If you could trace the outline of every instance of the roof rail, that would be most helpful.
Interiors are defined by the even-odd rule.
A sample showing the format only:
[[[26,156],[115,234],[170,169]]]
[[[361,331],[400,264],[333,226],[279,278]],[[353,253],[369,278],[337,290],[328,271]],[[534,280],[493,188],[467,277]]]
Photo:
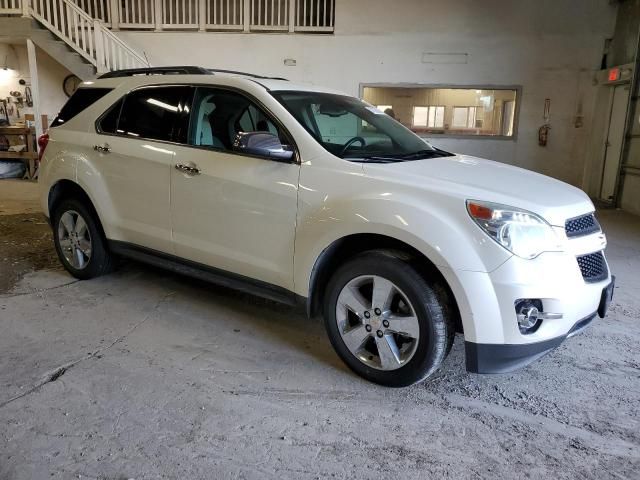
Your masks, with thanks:
[[[165,67],[150,67],[118,70],[116,70],[106,73],[98,77],[99,79],[110,78],[115,78],[142,75],[159,75],[182,74],[211,74],[212,72],[202,67],[194,66],[167,66]]]
[[[98,77],[99,79],[114,78],[143,75],[164,75],[179,74],[208,75],[218,73],[224,73],[244,76],[257,79],[268,79],[289,81],[285,78],[264,76],[245,72],[221,69],[212,69],[196,66],[168,66],[164,67],[150,67],[129,69],[115,70],[104,74]]]
[[[246,72],[230,70],[222,69],[214,69],[210,68],[205,70],[207,70],[211,73],[223,73],[239,75],[245,76],[258,79],[264,79],[279,80],[288,81],[288,79],[280,77],[274,77],[264,76],[256,74]]]

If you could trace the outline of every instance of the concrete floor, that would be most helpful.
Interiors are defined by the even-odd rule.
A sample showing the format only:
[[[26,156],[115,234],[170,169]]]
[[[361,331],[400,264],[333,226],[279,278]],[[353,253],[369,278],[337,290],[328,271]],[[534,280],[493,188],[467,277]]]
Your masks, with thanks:
[[[320,324],[294,309],[133,263],[124,264],[116,274],[78,283],[53,263],[29,272],[30,252],[38,251],[52,258],[48,229],[38,214],[22,211],[20,204],[33,205],[33,184],[0,181],[0,276],[14,279],[0,296],[0,479],[89,478],[99,479],[214,478],[321,478],[640,478],[640,219],[615,210],[598,213],[609,238],[608,258],[619,281],[610,315],[538,362],[517,373],[495,376],[469,375],[465,371],[461,337],[440,372],[428,383],[398,390],[377,387],[351,374],[335,356]],[[8,208],[7,191],[18,197]]]

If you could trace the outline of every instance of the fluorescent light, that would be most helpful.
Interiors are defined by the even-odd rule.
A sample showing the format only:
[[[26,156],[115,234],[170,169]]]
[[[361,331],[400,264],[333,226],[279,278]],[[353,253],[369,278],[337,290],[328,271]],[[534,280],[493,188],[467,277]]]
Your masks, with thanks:
[[[148,100],[147,98],[147,102],[153,105],[163,108],[163,109],[175,112],[179,111],[177,106],[173,106],[153,98],[149,98]]]

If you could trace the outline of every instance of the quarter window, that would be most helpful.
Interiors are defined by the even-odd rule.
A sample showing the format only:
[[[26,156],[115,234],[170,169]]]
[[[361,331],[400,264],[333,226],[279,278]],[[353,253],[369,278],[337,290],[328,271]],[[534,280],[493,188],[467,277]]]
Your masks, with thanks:
[[[113,90],[112,89],[106,88],[78,88],[73,94],[67,102],[62,108],[51,124],[51,127],[56,127],[70,120],[84,110]]]
[[[118,121],[123,103],[123,99],[121,99],[115,104],[104,114],[99,122],[99,129],[98,127],[100,133],[108,133],[115,134],[118,126]]]
[[[192,88],[186,87],[153,87],[136,90],[128,94],[125,99],[118,122],[116,133],[122,135],[158,140],[186,143],[189,105]]]

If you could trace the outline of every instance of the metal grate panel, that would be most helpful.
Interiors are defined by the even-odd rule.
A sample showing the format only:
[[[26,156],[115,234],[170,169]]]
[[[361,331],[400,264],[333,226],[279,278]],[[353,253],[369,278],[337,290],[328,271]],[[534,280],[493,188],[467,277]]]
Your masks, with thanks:
[[[589,254],[577,257],[577,261],[583,277],[586,282],[591,283],[602,281],[608,277],[608,270],[604,256],[602,252],[597,252],[595,253]]]
[[[601,231],[600,226],[593,213],[589,214],[567,220],[565,224],[566,234],[568,238],[582,236]]]

